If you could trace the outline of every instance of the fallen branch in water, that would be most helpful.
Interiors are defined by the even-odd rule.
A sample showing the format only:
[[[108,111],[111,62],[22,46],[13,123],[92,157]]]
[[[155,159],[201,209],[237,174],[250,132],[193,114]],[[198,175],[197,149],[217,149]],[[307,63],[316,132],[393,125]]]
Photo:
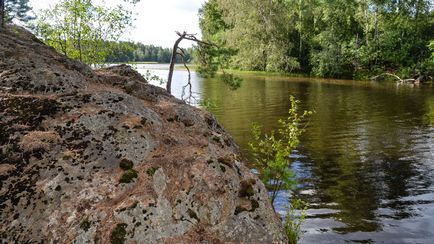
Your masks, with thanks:
[[[390,76],[395,78],[398,82],[403,83],[417,83],[418,80],[416,79],[402,79],[398,76],[394,74],[390,73],[385,73],[378,75],[370,78],[370,80],[374,80],[375,81],[377,80],[381,77],[386,76]]]

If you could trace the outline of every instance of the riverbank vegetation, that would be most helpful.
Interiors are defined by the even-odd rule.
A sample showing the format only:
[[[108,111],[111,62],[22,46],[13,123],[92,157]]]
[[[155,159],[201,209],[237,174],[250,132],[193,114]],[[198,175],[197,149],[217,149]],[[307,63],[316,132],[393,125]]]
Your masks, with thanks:
[[[213,42],[234,52],[230,59],[230,67],[241,70],[295,72],[324,77],[355,79],[361,79],[387,72],[396,74],[404,78],[419,78],[423,80],[432,80],[434,75],[433,45],[434,35],[434,7],[431,0],[402,1],[355,0],[334,1],[314,0],[303,1],[297,0],[278,0],[274,1],[248,0],[233,1],[225,0],[208,0],[200,11],[200,24],[204,40]]]
[[[278,194],[281,190],[294,188],[295,183],[294,172],[290,169],[291,161],[291,156],[293,152],[299,144],[299,137],[303,132],[302,123],[313,113],[310,111],[305,111],[299,114],[299,101],[292,96],[290,98],[290,107],[288,111],[288,117],[285,119],[281,119],[278,121],[280,125],[278,131],[271,131],[270,134],[263,134],[260,125],[254,124],[252,129],[253,141],[249,144],[255,160],[255,166],[262,170],[260,177],[263,182],[270,191],[270,199],[273,204]]]
[[[292,161],[291,156],[293,152],[300,143],[299,138],[304,131],[303,124],[308,117],[312,115],[313,111],[304,111],[300,113],[299,108],[299,101],[292,96],[290,98],[290,109],[289,107],[287,118],[279,120],[279,129],[268,134],[262,132],[260,125],[254,124],[252,129],[253,141],[249,143],[250,148],[253,154],[255,166],[260,170],[260,178],[269,191],[270,199],[273,205],[280,192],[284,190],[293,190],[296,185],[295,175],[291,168]],[[290,243],[297,243],[301,235],[301,225],[306,215],[306,210],[307,204],[301,200],[291,196],[291,203],[285,217],[284,227]]]

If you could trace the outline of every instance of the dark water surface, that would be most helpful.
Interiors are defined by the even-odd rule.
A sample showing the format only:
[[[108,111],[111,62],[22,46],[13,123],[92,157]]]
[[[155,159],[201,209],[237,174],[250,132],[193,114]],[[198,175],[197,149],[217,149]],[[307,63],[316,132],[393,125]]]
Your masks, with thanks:
[[[223,125],[233,136],[248,156],[248,142],[251,138],[250,130],[252,122],[262,123],[267,131],[276,128],[278,119],[285,116],[289,107],[289,96],[293,95],[300,101],[302,109],[315,110],[297,152],[293,155],[294,161],[292,166],[297,175],[300,188],[295,194],[310,204],[307,218],[302,227],[304,235],[300,243],[341,243],[345,242],[368,243],[434,243],[434,88],[371,82],[326,80],[272,76],[261,76],[245,75],[243,85],[239,90],[232,92],[216,79],[204,80],[193,74],[194,91],[200,92],[202,98],[212,99],[218,105],[212,111]],[[181,83],[186,80],[187,75],[186,71],[176,71],[174,79],[174,91],[178,97],[181,93]],[[288,192],[281,192],[276,206],[282,213],[287,204]],[[139,67],[139,68],[154,69],[155,73],[163,76],[167,74],[166,66]]]

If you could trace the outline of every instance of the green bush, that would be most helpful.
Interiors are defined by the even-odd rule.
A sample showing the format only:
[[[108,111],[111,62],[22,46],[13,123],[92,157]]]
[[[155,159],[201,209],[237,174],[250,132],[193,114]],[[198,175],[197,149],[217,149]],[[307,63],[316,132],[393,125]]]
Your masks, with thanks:
[[[293,151],[299,144],[299,138],[304,130],[301,125],[305,118],[311,115],[312,111],[305,111],[299,115],[298,101],[291,95],[290,100],[291,106],[288,112],[288,118],[279,120],[280,128],[276,131],[272,130],[270,134],[262,134],[260,125],[254,125],[252,130],[254,141],[249,144],[255,157],[256,165],[261,171],[260,177],[262,181],[271,192],[271,202],[273,204],[278,192],[283,189],[290,189],[294,187],[295,183],[294,173],[290,168],[291,162],[290,157]],[[307,204],[299,199],[292,199],[292,203],[285,220],[284,227],[289,243],[297,243],[301,235],[301,224],[304,220],[306,214]],[[301,215],[296,215],[296,209],[301,209]]]
[[[305,111],[301,114],[298,113],[299,108],[298,107],[299,101],[292,96],[290,98],[291,107],[288,112],[288,116],[284,121],[283,119],[279,120],[280,128],[276,131],[272,130],[270,134],[262,134],[260,125],[254,124],[252,130],[254,141],[249,143],[249,145],[254,155],[256,166],[262,171],[260,175],[261,180],[271,192],[271,200],[273,204],[279,190],[290,189],[295,185],[294,174],[289,167],[291,163],[290,156],[299,143],[299,137],[305,129],[300,128],[302,122],[306,117],[311,115],[312,111]]]

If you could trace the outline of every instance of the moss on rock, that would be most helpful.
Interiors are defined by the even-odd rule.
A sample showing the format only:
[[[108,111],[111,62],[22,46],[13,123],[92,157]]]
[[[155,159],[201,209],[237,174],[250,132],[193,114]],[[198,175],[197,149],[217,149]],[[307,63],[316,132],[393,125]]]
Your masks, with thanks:
[[[126,237],[125,239],[126,233],[127,235],[126,229],[128,225],[124,223],[120,223],[115,227],[111,233],[110,238],[111,243],[114,244],[121,244],[125,243]]]
[[[132,169],[134,165],[132,161],[127,159],[122,159],[120,163],[120,168],[122,168],[124,170],[128,170]]]
[[[125,171],[121,177],[120,181],[118,182],[123,183],[131,183],[133,180],[134,179],[138,177],[138,172],[136,170],[132,169],[129,169]]]

